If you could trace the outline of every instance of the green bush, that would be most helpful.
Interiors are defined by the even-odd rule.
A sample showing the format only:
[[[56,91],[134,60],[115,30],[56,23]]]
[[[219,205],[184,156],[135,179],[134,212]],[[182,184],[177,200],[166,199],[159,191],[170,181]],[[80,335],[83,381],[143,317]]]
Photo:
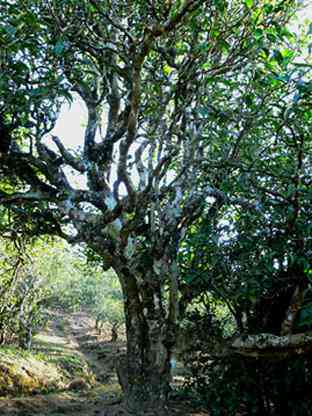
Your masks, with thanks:
[[[226,347],[228,339],[224,337],[224,323],[210,317],[197,316],[193,314],[192,316],[195,326],[197,320],[197,342],[191,348],[186,360],[190,374],[185,383],[185,389],[197,401],[209,410],[211,416],[261,415],[276,416],[284,415],[299,416],[309,416],[312,405],[311,389],[312,377],[312,362],[311,355],[305,356],[294,356],[290,358],[275,360],[270,357],[260,358],[252,358],[235,355]]]
[[[41,278],[33,267],[32,259],[22,252],[18,252],[16,248],[11,244],[5,244],[2,240],[0,248],[0,266],[2,271],[0,275],[0,344],[17,343],[24,348],[30,348],[33,335],[46,323],[47,315],[44,311],[44,304],[49,292],[44,286]]]

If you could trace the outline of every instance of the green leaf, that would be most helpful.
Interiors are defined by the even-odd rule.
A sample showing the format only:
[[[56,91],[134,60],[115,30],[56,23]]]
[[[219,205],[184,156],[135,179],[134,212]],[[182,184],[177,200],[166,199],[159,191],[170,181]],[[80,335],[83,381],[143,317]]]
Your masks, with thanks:
[[[283,62],[284,57],[283,56],[281,52],[279,50],[275,50],[274,53],[274,59],[280,64],[284,63]]]
[[[218,43],[218,47],[219,45],[221,49],[224,53],[227,53],[231,48],[230,44],[225,40],[221,39]]]
[[[257,40],[261,40],[263,37],[263,30],[259,28],[257,28],[254,33],[255,39]]]
[[[200,107],[198,110],[198,113],[203,117],[207,117],[209,115],[209,111],[208,109],[204,107]]]
[[[59,40],[54,47],[53,50],[54,53],[59,56],[62,55],[65,49],[65,45],[64,41]]]
[[[248,8],[252,8],[253,4],[254,4],[254,0],[245,0],[245,3]]]
[[[169,76],[173,70],[173,68],[166,64],[163,66],[163,71],[166,76]]]
[[[9,35],[13,36],[15,35],[17,30],[13,25],[9,24],[5,26],[5,30]]]
[[[30,95],[34,97],[37,97],[42,96],[49,93],[49,88],[43,87],[37,87],[39,88],[35,88],[30,91]]]

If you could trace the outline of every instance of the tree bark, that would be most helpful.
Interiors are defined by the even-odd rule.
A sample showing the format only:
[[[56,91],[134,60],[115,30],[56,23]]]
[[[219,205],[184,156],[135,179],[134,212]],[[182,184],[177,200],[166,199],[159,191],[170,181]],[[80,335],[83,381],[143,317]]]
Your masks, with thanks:
[[[124,294],[127,342],[127,355],[118,360],[119,361],[117,370],[120,383],[123,390],[127,410],[136,415],[143,414],[147,411],[156,410],[158,415],[165,406],[167,397],[169,391],[170,373],[171,343],[167,343],[168,335],[168,324],[165,311],[159,291],[155,287],[155,279],[153,289],[146,285],[139,287],[137,281],[125,267],[118,274],[120,278]]]

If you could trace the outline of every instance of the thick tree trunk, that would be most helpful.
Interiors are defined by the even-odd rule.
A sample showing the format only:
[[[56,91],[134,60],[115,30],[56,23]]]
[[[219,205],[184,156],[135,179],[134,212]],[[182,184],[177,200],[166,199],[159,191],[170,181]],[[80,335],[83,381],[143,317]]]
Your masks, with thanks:
[[[125,396],[125,401],[128,409],[137,415],[153,409],[161,410],[165,405],[169,390],[170,372],[170,358],[171,354],[168,348],[164,344],[164,325],[160,323],[155,322],[150,326],[142,325],[136,326],[136,318],[128,316],[126,328],[127,334],[127,355],[119,360],[118,376]]]
[[[127,340],[127,356],[119,360],[118,371],[119,380],[124,392],[127,409],[135,415],[143,414],[148,410],[157,410],[156,414],[160,414],[165,405],[169,390],[170,372],[171,344],[168,340],[168,323],[158,289],[149,287],[139,288],[135,278],[123,268],[121,280],[125,299],[126,328]]]
[[[129,351],[124,360],[120,360],[120,366],[118,370],[118,377],[123,389],[127,409],[135,415],[145,414],[148,411],[155,411],[156,414],[161,414],[161,411],[165,408],[167,397],[169,390],[170,373],[169,360],[160,358],[159,362],[147,363],[144,356],[148,355],[149,351],[142,351],[143,357],[141,358],[133,354]]]

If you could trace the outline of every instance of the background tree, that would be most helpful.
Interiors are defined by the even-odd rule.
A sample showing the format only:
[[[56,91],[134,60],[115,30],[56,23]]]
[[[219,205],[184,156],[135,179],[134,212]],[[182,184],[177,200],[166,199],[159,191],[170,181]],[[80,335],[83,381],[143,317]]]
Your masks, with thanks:
[[[94,298],[94,303],[92,309],[92,314],[94,315],[96,322],[96,327],[101,335],[104,325],[109,325],[111,332],[111,341],[116,342],[118,338],[118,331],[125,321],[123,306],[123,299],[119,281],[116,275],[111,272],[107,272],[108,275],[101,285],[98,286],[96,294]]]
[[[49,297],[49,290],[45,284],[42,271],[40,272],[38,266],[38,260],[29,242],[27,245],[22,241],[18,239],[11,241],[1,238],[0,243],[0,265],[1,269],[0,280],[0,344],[18,343],[19,347],[30,349],[33,337],[45,324],[47,320],[47,315],[45,311],[46,302]]]
[[[240,332],[265,332],[275,334],[292,334],[297,315],[301,308],[304,294],[309,283],[311,241],[310,236],[311,221],[310,194],[311,139],[310,134],[311,123],[310,104],[307,94],[311,87],[309,78],[302,67],[286,62],[288,72],[279,72],[278,78],[271,72],[264,72],[263,77],[253,82],[253,94],[248,105],[253,109],[253,99],[260,99],[259,91],[266,95],[271,88],[268,83],[272,83],[273,91],[267,104],[260,113],[254,113],[254,127],[235,161],[235,169],[231,177],[227,176],[224,180],[222,187],[227,188],[233,187],[230,192],[243,199],[258,202],[258,209],[248,210],[230,203],[223,204],[214,217],[202,216],[198,224],[191,229],[181,252],[181,260],[185,273],[185,278],[194,281],[194,288],[196,296],[196,279],[201,293],[200,282],[208,287],[217,296],[223,295],[224,299],[230,301],[233,308],[238,310],[235,318]]]
[[[238,118],[226,128],[219,107],[229,99],[227,90],[218,89],[219,95],[214,94],[214,86],[219,82],[227,84],[245,68],[250,68],[288,34],[282,29],[289,18],[295,1],[210,1],[190,0],[170,2],[165,8],[163,2],[83,1],[69,0],[60,4],[53,1],[37,2],[4,2],[2,6],[3,21],[1,36],[6,45],[6,55],[3,64],[11,74],[15,67],[16,75],[2,77],[3,91],[0,99],[10,123],[15,114],[24,114],[27,119],[26,132],[18,128],[12,130],[9,151],[2,152],[0,174],[19,179],[21,186],[18,192],[1,187],[0,200],[22,223],[28,222],[28,232],[34,234],[56,234],[72,242],[83,242],[101,257],[104,268],[114,268],[122,286],[125,309],[127,340],[127,354],[125,395],[128,407],[137,413],[145,407],[159,407],[164,403],[168,389],[171,353],[176,337],[179,276],[177,257],[180,240],[186,230],[208,206],[214,211],[225,202],[254,209],[258,201],[238,197],[228,189],[220,189],[227,177],[232,174],[237,152],[250,129],[251,115],[244,106],[238,110]],[[53,136],[54,148],[45,137],[52,130],[61,98],[78,92],[87,107],[88,117],[83,146],[80,153],[73,153],[65,148],[60,138]],[[67,174],[69,168],[86,178],[87,188],[75,188]],[[205,183],[200,179],[205,171],[210,171]],[[25,100],[13,101],[19,93]],[[14,139],[21,133],[22,145]]]
[[[184,309],[195,300],[200,301],[205,295],[209,305],[220,300],[225,305],[235,324],[230,335],[226,332],[214,314],[201,313],[195,320],[195,326],[210,323],[210,328],[202,332],[202,345],[198,348],[193,365],[194,383],[213,414],[220,414],[220,407],[224,407],[234,415],[244,403],[247,414],[306,414],[311,403],[309,397],[311,354],[311,189],[311,102],[309,92],[311,88],[310,66],[308,62],[293,60],[289,49],[280,54],[275,53],[265,65],[260,64],[255,68],[257,76],[251,80],[248,96],[243,98],[247,111],[253,113],[253,123],[248,139],[239,150],[232,175],[224,178],[222,188],[238,197],[258,202],[258,209],[250,210],[230,203],[222,203],[219,210],[202,215],[196,224],[189,228],[179,254],[180,268],[184,276],[182,304]],[[269,94],[270,98],[257,113],[253,104]],[[244,104],[236,92],[229,108]],[[248,390],[253,393],[241,395],[242,391]],[[217,347],[211,345],[215,337]],[[236,337],[233,345],[233,334],[242,336]],[[285,402],[286,391],[288,398]]]

